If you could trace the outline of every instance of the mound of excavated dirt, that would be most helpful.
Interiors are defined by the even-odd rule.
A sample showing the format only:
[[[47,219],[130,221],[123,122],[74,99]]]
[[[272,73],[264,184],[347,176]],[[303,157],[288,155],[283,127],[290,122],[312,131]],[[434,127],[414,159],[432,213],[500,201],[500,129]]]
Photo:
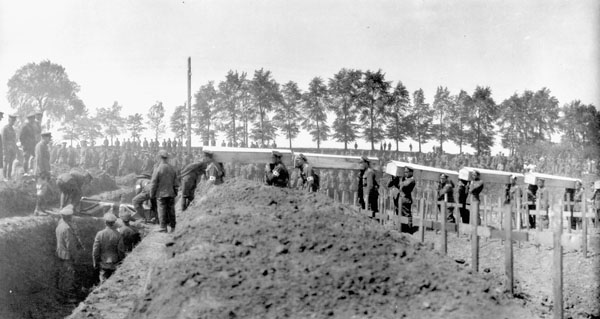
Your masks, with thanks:
[[[204,198],[181,215],[173,244],[167,251],[169,259],[156,267],[150,280],[150,286],[136,304],[129,318],[326,318],[529,318],[535,316],[519,306],[477,274],[470,274],[453,261],[400,233],[384,229],[379,225],[349,208],[335,203],[321,195],[265,186],[245,180],[233,179],[206,192]]]
[[[116,184],[122,186],[126,186],[133,187],[138,178],[137,179],[138,174],[133,173],[123,176],[118,176],[115,178],[116,182]]]

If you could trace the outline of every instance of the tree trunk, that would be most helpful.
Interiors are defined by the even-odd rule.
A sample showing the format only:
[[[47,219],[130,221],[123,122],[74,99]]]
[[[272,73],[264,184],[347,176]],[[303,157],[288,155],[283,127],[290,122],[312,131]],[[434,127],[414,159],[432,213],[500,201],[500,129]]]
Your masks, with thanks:
[[[375,150],[374,145],[373,127],[374,125],[373,114],[374,110],[372,105],[370,112],[370,132],[369,136],[371,141],[371,146],[373,151]]]
[[[317,119],[316,123],[317,127],[317,149],[320,149],[320,131],[319,122]]]

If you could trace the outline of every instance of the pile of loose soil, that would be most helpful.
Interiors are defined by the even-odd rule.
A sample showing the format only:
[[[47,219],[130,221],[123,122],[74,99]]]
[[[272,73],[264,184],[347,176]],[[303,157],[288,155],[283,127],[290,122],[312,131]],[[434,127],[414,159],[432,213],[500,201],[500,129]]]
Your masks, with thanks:
[[[115,177],[116,183],[118,185],[122,186],[133,187],[135,184],[137,180],[139,175],[134,173],[133,173],[123,176],[119,176]]]
[[[405,235],[384,228],[352,209],[335,203],[323,195],[270,187],[246,180],[234,179],[207,191],[194,206],[181,214],[173,245],[168,248],[169,259],[154,269],[147,292],[138,300],[129,318],[268,318],[278,317],[319,318],[325,317],[346,318],[530,318],[535,316],[515,303],[491,282],[485,280],[478,274],[471,274],[461,266]]]

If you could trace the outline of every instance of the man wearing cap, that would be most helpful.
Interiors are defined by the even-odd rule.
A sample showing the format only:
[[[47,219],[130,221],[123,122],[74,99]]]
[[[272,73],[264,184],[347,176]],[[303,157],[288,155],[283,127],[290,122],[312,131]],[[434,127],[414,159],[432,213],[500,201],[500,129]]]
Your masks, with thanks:
[[[3,161],[4,161],[3,170],[4,178],[9,180],[12,176],[12,167],[17,153],[16,134],[14,128],[14,124],[17,118],[15,115],[9,115],[8,124],[3,127],[1,135],[2,139],[3,155],[4,156]]]
[[[72,226],[71,220],[72,222],[73,208],[71,204],[61,209],[59,213],[61,217],[55,230],[57,247],[56,245],[56,255],[58,259],[58,264],[56,278],[56,288],[65,294],[64,298],[73,300],[76,295],[77,290],[75,284],[75,270],[73,266],[74,262],[74,257],[83,247],[82,242]]]
[[[153,172],[151,180],[151,199],[156,199],[158,206],[158,214],[160,226],[159,232],[167,232],[167,225],[171,226],[171,231],[174,231],[176,224],[176,218],[175,214],[174,201],[178,191],[179,183],[175,169],[168,163],[168,158],[169,156],[166,150],[160,150],[159,154],[161,162],[160,163]]]
[[[212,153],[208,152],[204,152],[205,157],[207,161],[207,166],[205,171],[206,171],[207,182],[215,185],[219,185],[223,183],[225,174],[225,168],[223,167],[223,163],[219,163],[215,161],[212,156]]]
[[[19,137],[23,151],[23,165],[25,173],[28,173],[30,169],[32,169],[31,165],[30,160],[35,154],[36,141],[35,130],[36,132],[35,114],[32,113],[27,116],[27,120],[26,124],[22,128]]]
[[[300,188],[309,190],[307,192],[317,192],[319,188],[320,179],[318,175],[315,173],[311,164],[309,164],[306,158],[303,154],[299,154],[296,159],[295,166],[297,168],[300,170],[300,175],[301,183]]]
[[[359,184],[359,189],[363,188],[359,193],[359,202],[362,208],[372,211],[373,218],[378,211],[378,201],[379,193],[378,188],[379,186],[376,180],[375,174],[374,170],[370,168],[370,162],[368,158],[362,155],[360,163]],[[364,201],[364,196],[367,196],[367,202]]]
[[[89,172],[85,174],[80,173],[73,171],[75,172],[63,173],[57,177],[57,185],[60,191],[61,191],[60,206],[63,207],[68,204],[72,204],[76,212],[80,210],[80,202],[82,194],[82,190],[83,186],[88,184],[92,181],[93,177]]]
[[[137,214],[144,217],[145,222],[148,223],[158,220],[156,211],[157,205],[155,199],[151,200],[150,194],[151,190],[151,175],[147,173],[143,173],[136,178],[138,178],[135,186],[136,196],[132,199],[132,203],[135,209]],[[148,212],[143,208],[143,203],[150,200],[150,211]]]
[[[87,141],[83,140],[79,143],[81,144],[81,148],[80,163],[79,162],[80,167],[84,168],[85,169],[89,169],[93,167],[94,157],[93,150],[87,145]]]
[[[265,178],[266,184],[283,188],[288,187],[289,179],[289,175],[286,167],[282,162],[282,154],[277,151],[273,151],[272,156],[273,160],[271,164],[266,164],[265,169]]]
[[[449,179],[447,174],[442,173],[440,176],[440,180],[438,184],[438,196],[437,201],[445,201],[448,203],[454,203],[454,183]],[[454,206],[449,206],[451,207],[447,207],[447,212],[446,221],[450,223],[455,223],[454,212]],[[440,205],[438,203],[438,209],[441,213]]]
[[[185,211],[191,202],[194,200],[196,187],[201,175],[205,174],[209,161],[212,162],[212,153],[208,152],[205,152],[205,160],[200,162],[191,163],[187,165],[182,169],[181,174],[181,185],[182,189],[181,204],[181,211]]]
[[[100,273],[100,282],[102,283],[112,275],[116,269],[118,264],[121,262],[125,255],[125,249],[121,234],[120,234],[115,225],[117,219],[115,215],[109,212],[104,215],[104,218],[106,227],[97,233],[94,240],[92,256],[93,256],[93,265],[94,269],[99,269]]]
[[[136,245],[142,240],[139,233],[135,228],[130,225],[131,214],[128,210],[124,208],[120,208],[119,214],[119,218],[122,220],[123,224],[118,230],[121,235],[123,243],[125,253],[131,252]]]

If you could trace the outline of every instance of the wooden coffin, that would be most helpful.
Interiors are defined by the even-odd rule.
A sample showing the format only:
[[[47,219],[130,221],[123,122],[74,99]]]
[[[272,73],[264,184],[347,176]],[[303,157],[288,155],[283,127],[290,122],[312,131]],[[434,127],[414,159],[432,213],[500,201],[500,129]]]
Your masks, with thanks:
[[[309,153],[298,153],[294,155],[303,154],[307,160],[307,162],[311,164],[313,168],[320,169],[338,169],[359,170],[360,168],[361,157],[357,156],[331,155],[327,154]],[[370,163],[370,167],[375,170],[380,170],[379,159],[376,157],[368,157]]]
[[[413,175],[416,180],[421,180],[438,181],[440,174],[445,173],[452,181],[457,182],[458,180],[458,173],[454,171],[432,167],[427,166],[392,160],[386,166],[386,173],[395,176],[404,176],[404,168],[409,167],[413,169]]]
[[[581,181],[578,179],[572,178],[552,175],[532,172],[525,174],[525,183],[532,185],[536,184],[539,179],[544,179],[544,187],[568,188],[572,188],[572,189],[576,188],[576,182]]]
[[[510,177],[516,173],[494,170],[484,169],[468,167],[463,167],[459,172],[459,179],[469,180],[470,176],[470,172],[477,171],[480,173],[480,178],[484,183],[501,184],[510,184]]]
[[[292,151],[288,149],[269,149],[247,148],[222,147],[210,146],[204,146],[202,151],[209,151],[213,153],[213,159],[218,162],[227,163],[260,164],[272,163],[272,154],[275,150],[282,154],[282,162],[287,166],[293,165],[292,156]]]

